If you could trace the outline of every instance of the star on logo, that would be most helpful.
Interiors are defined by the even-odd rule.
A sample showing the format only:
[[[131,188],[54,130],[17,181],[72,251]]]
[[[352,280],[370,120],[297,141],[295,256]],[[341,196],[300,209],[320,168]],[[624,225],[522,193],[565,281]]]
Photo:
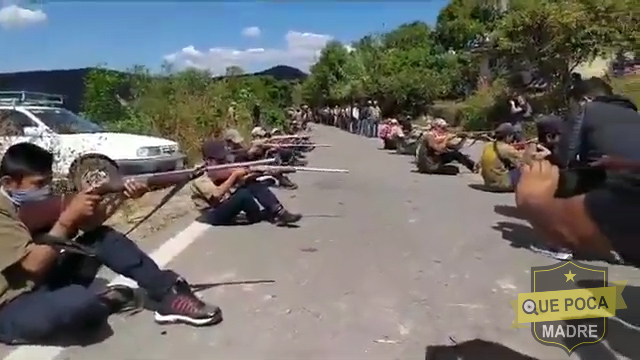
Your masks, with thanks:
[[[570,280],[575,282],[574,278],[576,275],[577,274],[572,274],[571,269],[568,274],[563,274],[565,275],[567,279],[566,282],[570,281]]]

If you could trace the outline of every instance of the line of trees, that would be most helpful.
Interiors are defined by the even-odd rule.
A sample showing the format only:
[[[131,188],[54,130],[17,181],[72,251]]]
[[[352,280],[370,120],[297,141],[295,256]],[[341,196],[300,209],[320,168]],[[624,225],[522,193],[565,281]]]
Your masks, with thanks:
[[[484,128],[503,114],[500,108],[501,100],[513,90],[527,90],[520,71],[532,70],[536,79],[547,85],[537,107],[545,111],[554,110],[562,106],[562,96],[556,96],[568,85],[572,71],[579,65],[601,56],[608,56],[619,51],[640,51],[640,0],[513,0],[509,1],[473,0],[453,0],[439,12],[435,27],[422,22],[406,23],[389,32],[368,35],[348,46],[336,41],[327,44],[302,89],[304,101],[316,106],[342,104],[368,98],[376,98],[389,116],[407,112],[415,116],[435,111],[439,115],[472,128]],[[433,105],[438,100],[466,100],[443,109]],[[483,81],[486,70],[490,67],[491,84]]]
[[[294,81],[279,81],[270,76],[254,76],[244,75],[244,71],[237,67],[230,67],[225,77],[213,78],[209,72],[191,69],[178,72],[166,67],[161,74],[151,74],[147,68],[137,66],[125,73],[98,68],[90,72],[85,79],[85,90],[82,107],[83,115],[100,123],[111,130],[160,136],[172,139],[180,143],[183,150],[192,158],[198,158],[201,142],[214,132],[230,127],[236,128],[245,133],[251,129],[253,105],[259,104],[264,119],[272,126],[283,126],[285,122],[285,109],[295,102],[300,102],[300,85]],[[228,117],[228,109],[235,102],[235,119]]]

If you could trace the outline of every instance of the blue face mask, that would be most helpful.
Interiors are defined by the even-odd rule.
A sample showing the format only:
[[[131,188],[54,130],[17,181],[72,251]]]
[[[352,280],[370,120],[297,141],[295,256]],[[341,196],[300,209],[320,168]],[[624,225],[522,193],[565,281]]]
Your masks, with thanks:
[[[32,202],[42,200],[50,196],[51,192],[51,189],[49,185],[43,187],[30,190],[18,190],[10,191],[3,189],[5,188],[0,189],[12,202],[16,207],[18,207],[27,202]]]

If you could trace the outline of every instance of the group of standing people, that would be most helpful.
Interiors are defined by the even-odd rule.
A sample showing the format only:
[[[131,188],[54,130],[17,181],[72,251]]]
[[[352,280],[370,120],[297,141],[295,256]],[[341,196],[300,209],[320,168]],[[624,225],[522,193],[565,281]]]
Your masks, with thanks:
[[[316,110],[316,121],[323,124],[328,125],[335,126],[343,130],[359,135],[371,138],[377,137],[382,118],[382,111],[377,100],[370,100],[360,103],[353,103],[349,105],[324,106]]]

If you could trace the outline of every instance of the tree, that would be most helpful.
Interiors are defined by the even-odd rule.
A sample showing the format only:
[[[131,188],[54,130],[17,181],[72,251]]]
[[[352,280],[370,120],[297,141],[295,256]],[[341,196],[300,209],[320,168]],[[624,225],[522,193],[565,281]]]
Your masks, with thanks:
[[[225,69],[225,76],[239,76],[245,74],[245,72],[241,67],[237,66],[230,66]]]
[[[503,56],[528,65],[536,69],[553,84],[562,86],[566,84],[572,71],[581,64],[603,55],[609,55],[618,48],[625,45],[625,40],[638,35],[629,34],[630,28],[625,24],[620,24],[620,15],[625,13],[634,14],[632,9],[624,9],[633,1],[603,0],[567,0],[563,1],[547,0],[532,1],[526,0],[512,1],[512,8],[501,21],[494,36],[495,43]],[[629,15],[629,22],[633,16]]]

